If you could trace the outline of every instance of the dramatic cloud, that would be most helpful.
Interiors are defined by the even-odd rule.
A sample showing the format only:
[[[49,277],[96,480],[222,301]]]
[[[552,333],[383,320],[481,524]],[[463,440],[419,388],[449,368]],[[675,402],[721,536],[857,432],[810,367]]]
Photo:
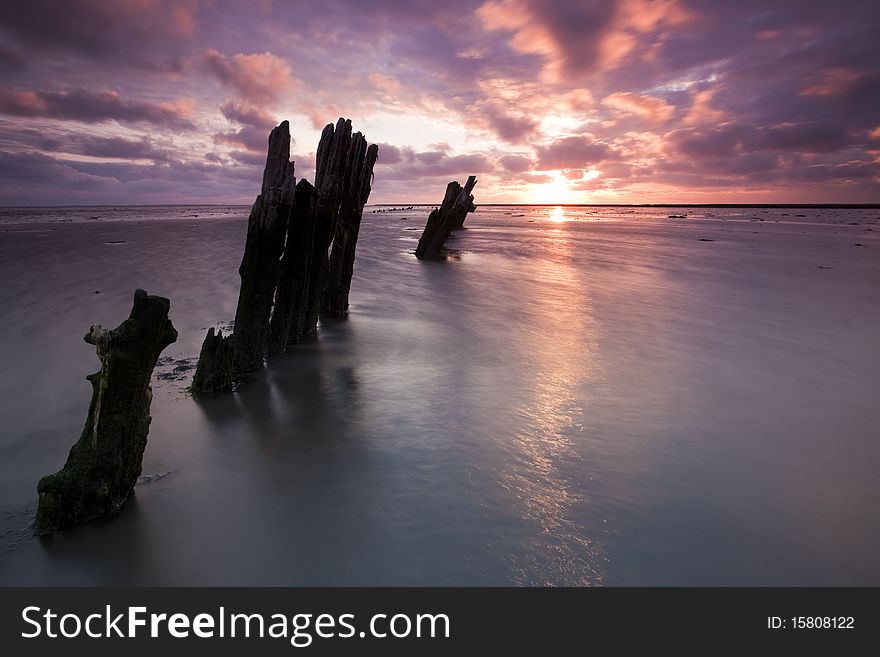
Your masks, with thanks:
[[[381,147],[372,201],[438,201],[449,179],[478,174],[480,201],[658,202],[695,201],[880,201],[880,3],[863,0],[737,0],[448,0],[442,4],[428,0],[332,0],[309,4],[264,0],[252,4],[228,0],[71,0],[62,6],[50,0],[0,4],[0,154],[5,172],[0,182],[0,204],[33,198],[43,202],[250,202],[259,183],[268,133],[282,118],[291,120],[297,176],[311,176],[321,127],[343,115]]]
[[[691,15],[675,0],[623,0],[615,3],[602,0],[582,0],[578,2],[562,0],[489,0],[480,7],[477,13],[487,29],[504,31],[510,34],[510,45],[519,52],[538,54],[546,59],[546,79],[557,80],[567,75],[576,75],[617,66],[640,45],[640,39],[653,34],[660,28],[673,27],[687,22]]]
[[[499,158],[499,163],[503,168],[505,170],[512,173],[517,173],[530,170],[533,166],[533,162],[531,158],[521,155],[506,155]]]
[[[644,95],[640,95],[629,92],[620,92],[609,95],[602,100],[602,104],[624,112],[636,114],[652,123],[660,123],[671,118],[675,110],[674,106],[662,99]]]
[[[124,99],[115,91],[92,91],[79,89],[70,91],[12,91],[0,90],[0,113],[30,118],[41,117],[81,121],[91,123],[112,120],[123,122],[144,122],[175,129],[190,129],[194,127],[190,119],[192,109],[190,102],[183,100],[160,103],[137,101]]]
[[[405,148],[390,152],[390,161],[386,162],[384,149],[380,145],[380,157],[377,171],[382,173],[382,177],[387,180],[411,180],[423,178],[443,178],[452,177],[465,178],[469,173],[480,172],[489,172],[494,168],[490,158],[484,154],[450,155],[445,150],[421,151],[417,152],[410,148]]]
[[[293,80],[288,64],[277,56],[267,52],[258,54],[238,54],[228,57],[213,49],[204,53],[204,62],[208,70],[215,75],[222,85],[236,92],[243,101],[257,105],[272,103],[290,92],[293,86]]]
[[[540,146],[536,148],[539,169],[543,170],[566,169],[580,169],[600,162],[610,154],[610,149],[606,144],[598,142],[589,136],[566,137],[545,146]]]
[[[280,121],[271,115],[253,108],[246,108],[229,101],[220,106],[221,113],[228,121],[242,125],[239,129],[214,135],[214,140],[232,146],[260,152],[264,155],[268,140],[268,135],[272,128]]]
[[[193,37],[196,27],[195,11],[197,5],[195,1],[160,0],[66,0],[61,6],[56,0],[28,0],[24,2],[0,2],[0,30],[5,31],[24,48],[32,52],[72,52],[103,63],[121,62],[147,69],[161,69],[176,68],[178,64],[164,54],[157,54]],[[154,48],[156,57],[152,60],[147,56]]]

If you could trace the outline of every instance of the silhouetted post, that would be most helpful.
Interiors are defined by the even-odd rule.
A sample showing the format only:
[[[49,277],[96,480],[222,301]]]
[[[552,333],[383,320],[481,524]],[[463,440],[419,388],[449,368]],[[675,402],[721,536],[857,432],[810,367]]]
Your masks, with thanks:
[[[270,324],[269,354],[283,353],[289,344],[298,344],[305,340],[310,291],[314,280],[320,277],[326,250],[322,254],[321,249],[326,239],[324,232],[317,229],[317,191],[307,180],[303,179],[296,185],[294,208],[289,225],[287,239],[281,263],[281,269],[274,307]]]
[[[224,336],[221,329],[216,332],[210,328],[203,342],[191,387],[192,393],[209,393],[228,390],[232,390],[233,382],[232,370],[234,351],[233,334]]]
[[[471,193],[477,181],[476,177],[471,175],[463,188],[457,181],[453,181],[448,184],[444,198],[440,208],[433,210],[429,215],[426,225],[415,252],[417,258],[434,258],[439,256],[446,241],[453,229],[461,227],[468,213],[475,211],[474,198]]]
[[[364,208],[370,194],[374,167],[378,156],[378,145],[373,144],[368,147],[362,133],[357,133],[353,136],[348,168],[340,205],[340,211],[329,263],[328,277],[323,292],[321,307],[321,315],[334,318],[344,318],[347,314],[349,303],[349,296],[359,230]]]
[[[235,320],[233,339],[234,348],[233,373],[242,373],[256,370],[261,366],[268,349],[269,322],[279,274],[279,262],[284,246],[288,223],[294,201],[295,180],[293,163],[289,161],[290,138],[289,123],[285,120],[270,133],[267,160],[264,172],[261,193],[256,199],[250,213],[245,251],[240,268],[241,285]]]
[[[149,414],[152,396],[150,381],[158,357],[166,346],[176,341],[177,333],[168,317],[170,302],[166,298],[148,295],[144,290],[137,289],[130,315],[117,329],[109,330],[96,324],[83,338],[87,343],[95,345],[102,369],[86,377],[93,389],[87,419],[81,436],[71,449],[66,463],[59,472],[42,478],[37,487],[39,496],[35,529],[40,535],[68,529],[93,519],[108,517],[118,512],[130,494],[142,470],[142,460],[151,419]]]
[[[316,331],[320,312],[342,317],[347,308],[356,244],[363,208],[369,196],[373,170],[379,150],[376,145],[369,146],[361,133],[352,134],[351,121],[340,117],[335,126],[329,123],[323,130],[316,154],[316,172],[314,188],[303,180],[297,185],[295,208],[288,232],[275,306],[270,325],[270,353],[282,353],[288,345],[300,343]],[[332,243],[332,254],[327,255]]]

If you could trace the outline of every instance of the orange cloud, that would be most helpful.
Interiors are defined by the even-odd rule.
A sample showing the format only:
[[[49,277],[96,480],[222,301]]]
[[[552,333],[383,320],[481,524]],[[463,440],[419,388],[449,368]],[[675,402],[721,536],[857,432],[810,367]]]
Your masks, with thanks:
[[[515,51],[543,56],[546,61],[542,76],[544,81],[553,82],[563,79],[566,70],[605,70],[615,68],[640,45],[641,38],[651,42],[650,34],[661,27],[676,26],[692,19],[692,14],[682,7],[679,0],[620,0],[616,3],[602,3],[580,6],[576,4],[554,6],[555,12],[533,0],[486,0],[476,12],[485,30],[498,30],[512,33],[509,44]],[[576,29],[582,22],[584,31]]]
[[[635,114],[653,123],[659,123],[669,120],[675,111],[675,107],[662,99],[646,95],[641,95],[629,92],[620,92],[609,95],[602,100],[602,104],[620,111]]]
[[[812,96],[835,96],[845,92],[863,75],[860,72],[845,68],[826,68],[811,76],[807,81],[807,86],[801,91],[801,95]]]
[[[725,118],[724,112],[713,107],[711,103],[713,97],[715,93],[715,89],[704,89],[694,93],[691,107],[684,119],[683,124],[690,125],[705,123],[717,123]]]
[[[207,67],[217,78],[221,84],[236,91],[243,100],[255,105],[272,104],[293,88],[295,82],[287,63],[272,53],[246,54],[240,53],[229,57],[214,49],[210,49],[203,54],[203,60]]]

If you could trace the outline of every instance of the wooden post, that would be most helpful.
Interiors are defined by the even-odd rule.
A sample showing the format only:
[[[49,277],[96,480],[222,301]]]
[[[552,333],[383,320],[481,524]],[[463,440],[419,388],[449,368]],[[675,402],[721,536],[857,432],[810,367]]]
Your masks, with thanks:
[[[256,370],[261,366],[268,349],[269,321],[279,275],[279,260],[282,254],[289,220],[294,201],[295,182],[293,165],[289,160],[290,135],[288,122],[284,121],[270,133],[267,160],[264,172],[261,193],[256,199],[250,214],[244,255],[239,269],[241,285],[235,320],[233,339],[234,348],[233,373],[242,373]]]
[[[369,196],[378,146],[368,146],[362,133],[352,134],[351,121],[340,117],[335,126],[329,123],[324,129],[317,149],[315,187],[302,180],[297,186],[295,208],[288,234],[274,311],[270,325],[270,353],[282,353],[288,345],[300,343],[316,331],[319,314],[342,317],[347,308],[357,237],[364,206]],[[332,243],[332,253],[327,256]]]
[[[307,336],[307,314],[313,281],[320,277],[326,252],[325,243],[326,237],[317,224],[317,191],[307,180],[303,179],[296,185],[294,209],[289,226],[287,239],[281,264],[281,270],[272,317],[270,323],[269,354],[278,354],[284,352],[289,344],[300,344]]]
[[[364,207],[370,195],[374,167],[378,156],[378,145],[373,144],[368,147],[362,133],[356,133],[352,140],[346,184],[340,204],[340,212],[329,262],[329,270],[321,301],[321,315],[339,319],[347,315],[349,304],[349,295],[354,264],[357,240]]]
[[[421,259],[439,257],[446,240],[454,229],[462,226],[466,216],[470,212],[475,211],[476,207],[473,202],[472,191],[477,181],[476,177],[471,175],[463,188],[457,181],[453,181],[448,184],[444,198],[440,207],[430,213],[426,225],[415,252],[416,256]]]
[[[234,352],[233,337],[231,333],[225,337],[220,329],[216,334],[213,327],[208,332],[202,345],[196,369],[191,386],[192,394],[209,393],[231,390],[233,385],[232,367]]]
[[[176,340],[177,332],[168,317],[170,302],[166,298],[148,295],[144,290],[137,289],[130,315],[117,329],[109,330],[96,325],[83,338],[88,343],[94,345],[102,367],[99,371],[86,377],[91,382],[93,390],[86,423],[80,438],[73,446],[64,467],[57,473],[43,477],[38,484],[38,504],[35,529],[39,535],[68,529],[93,519],[108,517],[118,512],[129,496],[142,470],[142,460],[151,419],[149,414],[152,396],[150,381],[157,359],[164,348]]]

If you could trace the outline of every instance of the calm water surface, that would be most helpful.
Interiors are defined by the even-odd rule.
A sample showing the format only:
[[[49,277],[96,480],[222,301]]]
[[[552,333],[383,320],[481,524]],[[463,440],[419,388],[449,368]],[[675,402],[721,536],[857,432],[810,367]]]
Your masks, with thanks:
[[[320,339],[273,360],[238,392],[196,401],[184,392],[206,328],[233,319],[247,209],[229,208],[96,209],[0,214],[0,354],[0,584],[539,585],[880,584],[880,403],[880,223],[877,210],[836,210],[481,207],[452,242],[451,260],[419,263],[412,254],[428,208],[367,214],[362,227],[349,321],[322,326]],[[92,323],[116,326],[127,315],[135,286],[172,298],[172,319],[181,333],[158,367],[143,481],[120,517],[42,542],[30,535],[37,479],[59,468],[83,426],[97,358],[81,337]]]

